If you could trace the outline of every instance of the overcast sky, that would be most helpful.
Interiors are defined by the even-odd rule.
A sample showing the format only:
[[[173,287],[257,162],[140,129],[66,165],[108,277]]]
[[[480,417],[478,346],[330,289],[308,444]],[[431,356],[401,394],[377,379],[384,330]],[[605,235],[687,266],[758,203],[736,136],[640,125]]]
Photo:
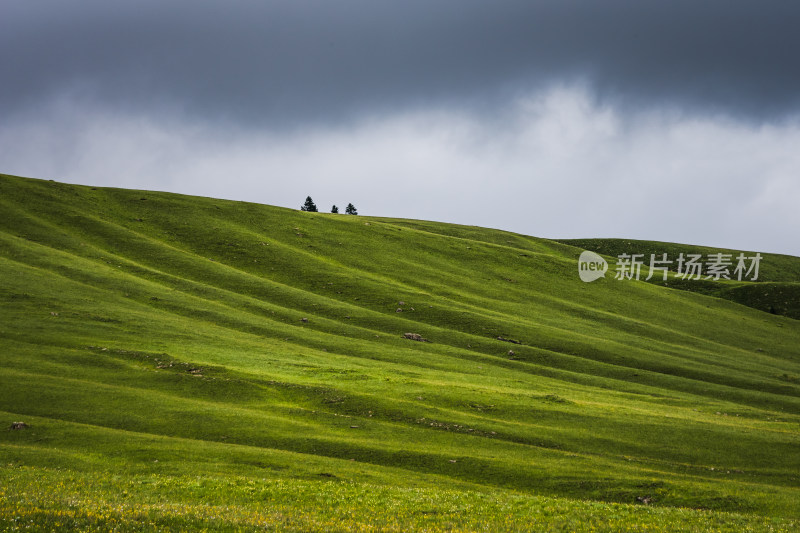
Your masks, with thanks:
[[[783,0],[651,0],[400,0],[242,0],[216,1],[0,0],[0,172],[84,184],[173,191],[298,208],[309,194],[324,211],[353,202],[361,214],[437,220],[500,228],[542,237],[622,237],[671,241],[800,255],[800,30],[800,3]]]

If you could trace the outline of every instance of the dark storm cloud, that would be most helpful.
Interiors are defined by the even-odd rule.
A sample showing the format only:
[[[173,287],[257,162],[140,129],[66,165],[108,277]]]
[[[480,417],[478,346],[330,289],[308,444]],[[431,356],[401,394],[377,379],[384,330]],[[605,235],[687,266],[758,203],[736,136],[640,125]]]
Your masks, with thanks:
[[[119,110],[160,112],[166,110],[191,116],[264,126],[303,125],[423,107],[462,107],[493,112],[516,95],[558,84],[583,84],[600,101],[633,108],[666,107],[768,121],[800,111],[800,72],[795,55],[800,46],[800,3],[787,1],[568,1],[406,0],[399,2],[339,0],[132,2],[37,0],[6,0],[0,10],[0,115],[33,110],[56,97],[68,97]]]

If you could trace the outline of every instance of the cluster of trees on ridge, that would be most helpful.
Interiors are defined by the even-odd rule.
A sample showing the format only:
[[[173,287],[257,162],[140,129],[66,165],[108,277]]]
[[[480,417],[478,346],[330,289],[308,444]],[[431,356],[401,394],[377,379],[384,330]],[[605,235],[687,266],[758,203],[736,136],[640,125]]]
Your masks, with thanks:
[[[307,197],[304,203],[301,207],[301,211],[314,212],[318,212],[318,208],[309,195]],[[348,203],[345,209],[345,213],[351,215],[358,215],[357,211],[355,207],[352,203]],[[334,204],[331,209],[331,213],[339,214],[339,208]]]

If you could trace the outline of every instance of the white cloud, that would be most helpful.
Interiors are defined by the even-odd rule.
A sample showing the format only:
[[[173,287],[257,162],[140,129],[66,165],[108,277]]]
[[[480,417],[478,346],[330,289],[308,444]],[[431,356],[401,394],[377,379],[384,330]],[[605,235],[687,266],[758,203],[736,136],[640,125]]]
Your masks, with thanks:
[[[789,121],[778,125],[756,126],[723,118],[697,118],[663,111],[624,115],[611,108],[597,106],[582,89],[560,87],[519,100],[508,113],[491,119],[451,111],[427,110],[370,118],[348,128],[305,130],[286,135],[183,121],[168,117],[100,114],[65,99],[34,117],[0,126],[0,159],[3,172],[80,183],[173,191],[297,207],[310,194],[322,209],[353,202],[362,214],[439,220],[500,228],[543,237],[625,237],[685,242],[800,255],[795,229],[800,227],[800,214],[795,205],[800,189],[795,169],[800,168],[800,124]]]

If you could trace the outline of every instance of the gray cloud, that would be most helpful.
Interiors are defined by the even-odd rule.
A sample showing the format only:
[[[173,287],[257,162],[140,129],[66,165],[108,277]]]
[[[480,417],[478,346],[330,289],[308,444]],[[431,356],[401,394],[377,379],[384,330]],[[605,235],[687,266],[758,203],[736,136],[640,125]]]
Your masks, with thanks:
[[[760,126],[716,117],[696,118],[655,111],[631,118],[595,103],[585,90],[562,88],[517,99],[504,129],[471,113],[429,110],[364,119],[350,128],[319,128],[290,133],[221,130],[214,125],[195,125],[184,122],[105,113],[66,104],[18,127],[0,127],[0,157],[5,172],[87,184],[170,191],[250,201],[297,208],[309,193],[322,209],[353,202],[361,214],[435,220],[500,228],[543,237],[618,237],[679,242],[800,255],[796,235],[800,214],[795,205],[800,192],[796,171],[800,166],[800,122]]]
[[[467,108],[493,116],[519,95],[565,83],[583,83],[598,102],[635,110],[668,107],[683,112],[721,114],[757,121],[774,121],[800,110],[800,71],[793,56],[800,47],[800,3],[775,0],[756,3],[741,0],[689,1],[549,1],[407,0],[400,2],[365,0],[230,1],[165,2],[150,0],[124,3],[103,1],[13,0],[4,3],[0,26],[0,114],[23,114],[63,94],[112,109],[154,113],[170,112],[211,121],[226,120],[239,125],[279,128],[357,120],[365,116],[425,108]]]

